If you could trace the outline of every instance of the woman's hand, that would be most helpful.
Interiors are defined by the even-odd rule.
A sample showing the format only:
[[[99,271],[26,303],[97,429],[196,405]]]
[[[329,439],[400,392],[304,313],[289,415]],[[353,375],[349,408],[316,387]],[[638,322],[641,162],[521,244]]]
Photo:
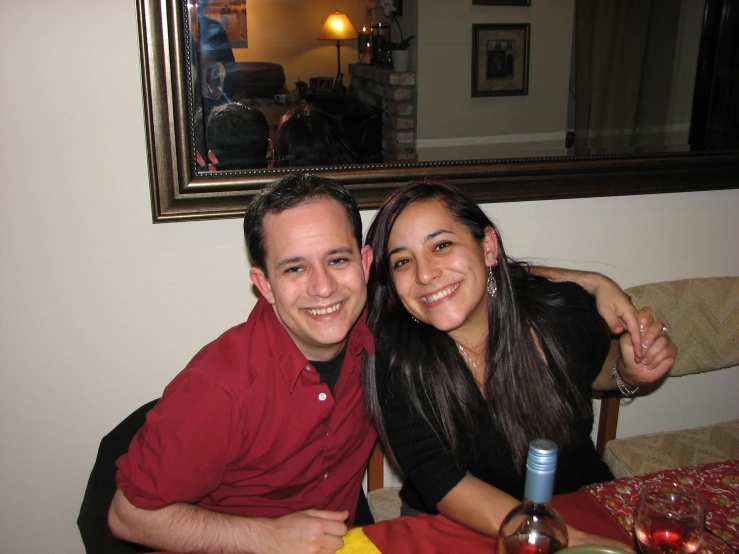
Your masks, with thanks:
[[[643,350],[641,362],[636,362],[634,358],[633,347],[636,338],[629,332],[623,334],[618,341],[622,358],[619,362],[618,369],[619,376],[628,384],[634,386],[647,384],[655,382],[662,378],[672,366],[676,358],[677,347],[667,333],[667,329],[661,321],[653,319],[652,310],[648,307],[644,307],[636,314],[640,331],[638,337]]]
[[[622,549],[628,552],[635,552],[633,546],[610,538],[598,535],[587,533],[569,525],[567,525],[568,537],[569,535],[568,547],[571,547],[581,545],[601,545],[610,546]]]

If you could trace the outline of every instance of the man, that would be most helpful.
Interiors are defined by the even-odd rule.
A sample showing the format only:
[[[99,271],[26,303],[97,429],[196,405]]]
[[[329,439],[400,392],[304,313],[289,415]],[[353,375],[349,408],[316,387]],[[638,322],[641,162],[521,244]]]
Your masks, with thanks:
[[[372,338],[361,317],[372,256],[370,247],[361,247],[361,219],[353,196],[339,183],[311,176],[290,176],[264,189],[250,204],[245,220],[245,235],[254,267],[249,275],[262,296],[245,323],[230,330],[203,349],[172,382],[119,463],[118,487],[109,515],[111,529],[117,537],[163,550],[182,552],[332,552],[342,547],[342,536],[353,521],[365,467],[376,435],[365,415],[359,373],[363,352],[372,350]]]
[[[361,219],[353,196],[339,183],[309,175],[290,175],[266,187],[249,203],[243,227],[253,268],[249,277],[262,295],[246,322],[232,329],[201,350],[169,386],[124,455],[118,460],[117,490],[109,511],[109,524],[116,537],[162,550],[181,552],[254,553],[332,553],[343,546],[342,537],[353,522],[365,467],[376,437],[364,411],[359,372],[364,352],[372,352],[372,338],[361,316],[366,299],[366,285],[373,256],[369,246],[361,247]],[[601,311],[624,313],[631,326],[637,324],[624,294],[609,281],[603,281],[613,304]],[[612,313],[612,328],[620,325]]]
[[[258,108],[239,103],[228,103],[213,108],[210,112],[206,128],[207,154],[210,163],[209,167],[210,171],[221,170],[250,169],[266,168],[268,159],[271,149],[271,141],[269,137],[269,127],[266,117]]]

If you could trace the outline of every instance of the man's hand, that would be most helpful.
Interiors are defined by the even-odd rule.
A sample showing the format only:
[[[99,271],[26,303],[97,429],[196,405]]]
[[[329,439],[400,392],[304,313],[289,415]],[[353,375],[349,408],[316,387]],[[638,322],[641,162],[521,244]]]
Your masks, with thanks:
[[[258,532],[262,535],[258,541],[264,548],[260,551],[266,554],[332,554],[343,547],[343,541],[342,537],[347,531],[347,527],[344,521],[350,516],[347,511],[338,512],[317,510],[307,510],[290,514],[279,518],[260,520],[264,524]]]
[[[604,319],[613,333],[617,335],[626,332],[632,343],[632,351],[631,355],[635,363],[640,363],[644,353],[642,345],[642,335],[640,327],[644,322],[637,317],[637,310],[633,305],[629,296],[613,281],[605,276],[599,275],[595,284],[590,292],[595,295],[598,312]]]
[[[666,332],[663,322],[653,319],[652,309],[645,307],[638,311],[638,318],[640,328],[639,341],[644,350],[640,363],[634,360],[633,351],[634,337],[626,333],[620,337],[619,343],[622,359],[619,363],[618,372],[622,379],[631,385],[641,385],[655,382],[663,377],[672,366],[676,358],[677,347]]]

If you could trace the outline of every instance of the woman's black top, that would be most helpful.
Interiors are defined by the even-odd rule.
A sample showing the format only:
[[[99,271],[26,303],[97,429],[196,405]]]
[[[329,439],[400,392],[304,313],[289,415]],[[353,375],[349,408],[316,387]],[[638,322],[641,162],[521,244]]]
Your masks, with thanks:
[[[383,345],[389,345],[398,340],[397,330],[390,325],[380,330],[375,346],[378,395],[391,448],[406,478],[401,493],[402,500],[411,507],[422,512],[437,513],[436,505],[468,473],[519,499],[523,496],[524,474],[516,470],[511,452],[500,430],[496,428],[482,395],[468,371],[468,386],[475,388],[477,401],[473,408],[479,423],[481,443],[476,446],[480,455],[475,456],[468,437],[458,436],[462,460],[457,461],[440,427],[435,428],[411,405],[406,387],[393,384],[393,369],[385,362],[390,354]],[[546,293],[558,295],[561,301],[556,307],[546,306],[553,313],[547,314],[547,321],[553,319],[558,322],[553,331],[558,344],[564,345],[570,371],[577,372],[578,393],[591,402],[593,382],[601,370],[610,347],[611,334],[596,309],[594,297],[574,283],[557,283],[541,280],[538,286],[547,288]],[[593,425],[592,409],[588,417],[571,423],[576,426],[575,438],[569,447],[559,454],[554,494],[574,491],[585,485],[614,478],[608,468],[599,458],[590,436]],[[429,403],[424,406],[430,421],[436,421]],[[548,366],[552,367],[554,363],[545,348]]]

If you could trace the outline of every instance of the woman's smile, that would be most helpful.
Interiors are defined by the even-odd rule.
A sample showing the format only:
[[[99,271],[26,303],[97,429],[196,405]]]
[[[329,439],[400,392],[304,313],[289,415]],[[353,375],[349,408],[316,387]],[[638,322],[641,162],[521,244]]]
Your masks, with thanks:
[[[449,298],[457,290],[461,283],[456,283],[432,294],[422,297],[422,301],[427,304],[432,304],[444,299]]]

